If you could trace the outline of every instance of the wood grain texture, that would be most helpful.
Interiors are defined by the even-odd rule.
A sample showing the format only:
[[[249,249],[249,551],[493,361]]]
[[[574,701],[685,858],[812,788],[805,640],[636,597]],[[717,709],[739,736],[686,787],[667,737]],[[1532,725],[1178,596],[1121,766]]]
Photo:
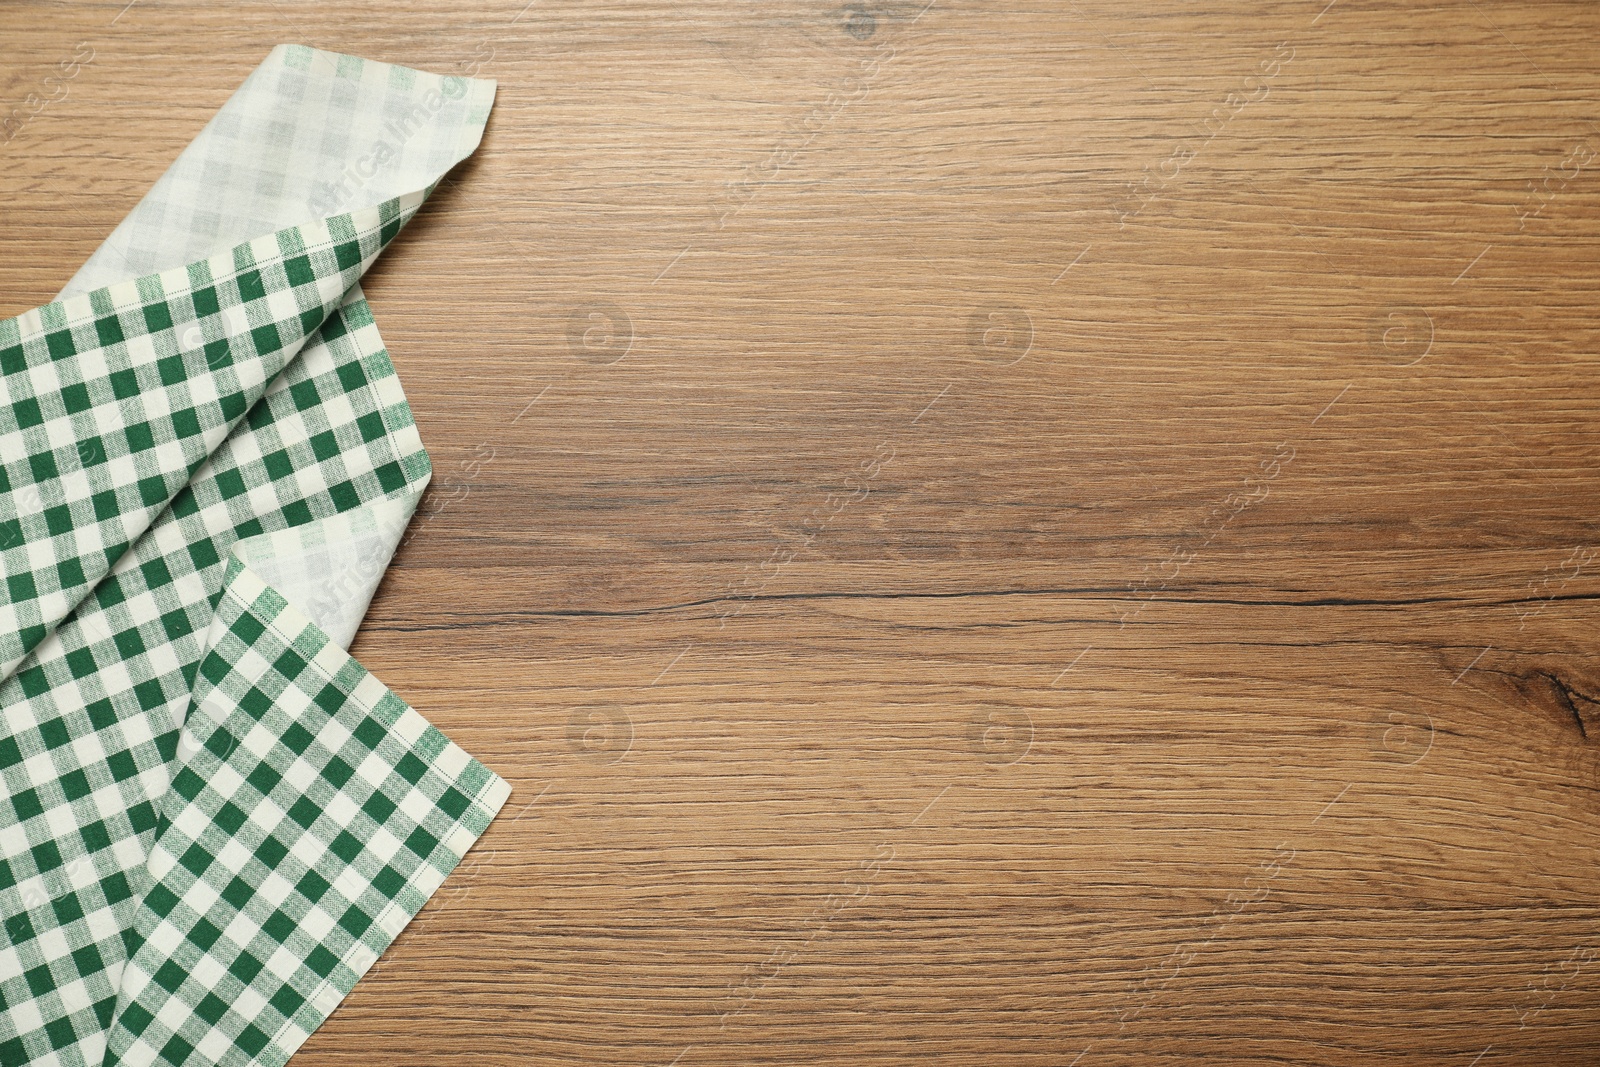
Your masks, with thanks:
[[[515,789],[505,811],[445,887],[294,1062],[301,1067],[371,1064],[1176,1064],[1592,1064],[1600,1051],[1600,609],[1596,267],[1600,252],[1599,6],[1584,2],[1287,0],[1236,5],[1096,0],[802,2],[198,3],[115,1],[0,5],[0,109],[16,107],[82,41],[95,59],[0,149],[0,315],[47,301],[274,43],[289,40],[501,83],[486,139],[378,264],[366,288],[436,464],[435,483],[352,651]]]

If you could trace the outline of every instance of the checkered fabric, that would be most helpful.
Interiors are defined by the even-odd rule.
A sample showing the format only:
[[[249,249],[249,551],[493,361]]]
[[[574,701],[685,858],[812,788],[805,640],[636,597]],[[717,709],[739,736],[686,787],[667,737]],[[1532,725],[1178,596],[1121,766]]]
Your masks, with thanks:
[[[510,792],[507,784],[441,735],[344,652],[432,470],[358,281],[448,168],[476,148],[492,99],[493,83],[446,78],[298,47],[277,48],[55,302],[0,323],[0,775],[0,1065],[282,1064],[327,1016],[483,832]]]

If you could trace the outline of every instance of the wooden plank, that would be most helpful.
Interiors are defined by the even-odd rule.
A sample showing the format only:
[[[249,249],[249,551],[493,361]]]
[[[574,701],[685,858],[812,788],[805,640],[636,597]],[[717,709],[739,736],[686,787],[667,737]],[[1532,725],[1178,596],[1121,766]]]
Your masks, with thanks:
[[[515,786],[506,813],[295,1063],[859,1064],[1591,1063],[1600,1049],[1600,891],[1595,890],[1600,722],[1596,264],[1600,243],[1594,4],[1288,0],[1202,10],[1193,4],[903,2],[389,4],[120,2],[9,5],[0,107],[16,107],[81,46],[94,57],[0,149],[0,315],[47,301],[273,44],[287,40],[501,82],[487,137],[373,271],[366,288],[436,464],[435,485],[353,648],[366,665]]]

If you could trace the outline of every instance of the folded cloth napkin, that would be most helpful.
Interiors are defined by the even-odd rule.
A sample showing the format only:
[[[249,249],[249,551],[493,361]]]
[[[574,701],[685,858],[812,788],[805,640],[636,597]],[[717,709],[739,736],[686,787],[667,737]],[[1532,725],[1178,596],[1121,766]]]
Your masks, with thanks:
[[[0,920],[0,1064],[282,1064],[334,1008],[484,831],[510,791],[345,652],[432,468],[358,281],[447,171],[476,148],[494,98],[493,82],[437,75],[293,45],[271,52],[54,302],[0,323]]]

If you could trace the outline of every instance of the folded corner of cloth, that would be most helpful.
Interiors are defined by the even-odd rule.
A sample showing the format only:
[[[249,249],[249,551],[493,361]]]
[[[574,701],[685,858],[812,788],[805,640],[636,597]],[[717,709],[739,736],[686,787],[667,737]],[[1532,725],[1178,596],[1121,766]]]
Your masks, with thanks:
[[[476,150],[493,103],[495,85],[286,44],[270,53],[52,303],[0,323],[0,905],[0,1065],[282,1064],[333,1010],[485,830],[509,794],[508,783],[461,750],[345,652],[430,477],[432,467],[358,281],[450,168]]]

